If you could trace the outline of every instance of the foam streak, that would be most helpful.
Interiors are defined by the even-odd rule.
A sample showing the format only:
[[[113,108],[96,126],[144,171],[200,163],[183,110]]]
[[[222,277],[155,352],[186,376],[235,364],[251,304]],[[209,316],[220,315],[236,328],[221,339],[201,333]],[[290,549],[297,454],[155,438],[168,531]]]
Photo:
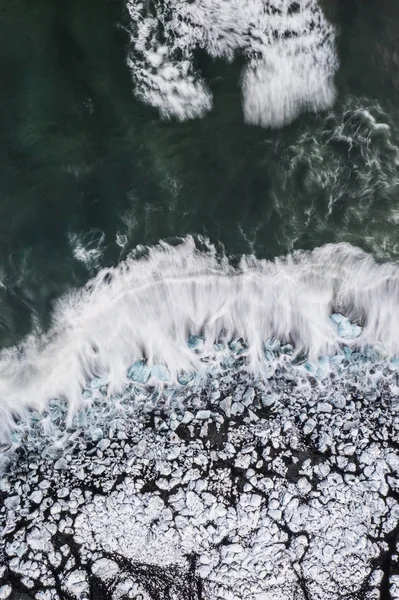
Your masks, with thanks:
[[[361,336],[351,343],[361,346],[381,342],[391,354],[399,353],[399,268],[392,264],[377,265],[370,256],[349,245],[329,245],[310,252],[300,252],[272,262],[243,257],[238,268],[233,268],[226,257],[218,257],[214,247],[208,244],[206,252],[199,252],[190,236],[176,248],[163,243],[149,250],[146,258],[132,258],[115,268],[104,270],[83,289],[71,293],[58,302],[50,334],[39,336],[31,335],[20,347],[4,350],[0,356],[0,414],[3,433],[10,428],[11,413],[21,413],[28,407],[43,410],[51,398],[66,397],[72,413],[82,405],[82,390],[90,377],[99,376],[108,381],[110,393],[118,393],[127,382],[127,370],[133,362],[144,358],[151,363],[164,363],[175,380],[181,370],[202,370],[201,356],[212,354],[214,341],[243,337],[248,345],[247,357],[250,370],[262,378],[265,361],[264,344],[267,339],[275,337],[293,344],[296,352],[305,351],[312,358],[337,351],[346,340],[341,339],[329,315],[337,309],[364,326]],[[205,341],[203,351],[196,354],[187,344],[191,333],[202,335]]]
[[[326,20],[316,0],[229,0],[197,0],[193,2],[174,0],[152,4],[152,10],[143,2],[128,0],[127,4],[131,19],[131,46],[127,61],[133,76],[135,93],[142,100],[159,109],[161,116],[182,120],[204,116],[212,107],[212,95],[205,82],[195,70],[193,63],[194,50],[198,48],[205,50],[211,57],[220,57],[230,61],[239,53],[248,57],[242,78],[243,109],[246,122],[267,127],[279,127],[292,121],[304,110],[323,110],[331,106],[335,98],[333,77],[338,65],[335,49],[335,30]]]

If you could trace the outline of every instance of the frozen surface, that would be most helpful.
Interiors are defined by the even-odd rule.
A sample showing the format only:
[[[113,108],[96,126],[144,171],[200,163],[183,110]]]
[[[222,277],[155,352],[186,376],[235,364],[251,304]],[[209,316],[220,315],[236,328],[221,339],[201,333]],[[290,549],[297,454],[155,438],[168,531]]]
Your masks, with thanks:
[[[398,578],[396,574],[399,509],[398,481],[399,363],[384,355],[382,347],[367,347],[360,353],[346,347],[317,361],[293,355],[293,347],[271,338],[266,343],[268,377],[256,377],[250,372],[244,343],[237,339],[207,355],[205,371],[179,384],[164,384],[168,373],[158,364],[146,373],[155,382],[147,387],[136,380],[144,365],[136,365],[129,383],[121,395],[108,397],[108,382],[89,381],[86,389],[92,393],[90,407],[76,414],[70,427],[65,429],[66,402],[53,402],[48,415],[31,414],[30,423],[21,421],[10,448],[4,452],[4,467],[0,482],[0,532],[0,591],[4,594],[23,590],[27,598],[48,599],[103,598],[107,599],[262,600],[276,597],[291,600],[335,600],[339,598],[397,598]],[[335,314],[332,323],[345,324],[345,332],[354,325]]]

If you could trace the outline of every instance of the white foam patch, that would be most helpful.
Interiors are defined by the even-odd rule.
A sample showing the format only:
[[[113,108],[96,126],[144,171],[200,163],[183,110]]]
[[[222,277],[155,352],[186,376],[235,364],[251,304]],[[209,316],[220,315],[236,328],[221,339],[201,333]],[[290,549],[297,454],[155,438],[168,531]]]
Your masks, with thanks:
[[[105,235],[102,230],[95,228],[85,233],[84,232],[76,233],[69,233],[68,238],[75,259],[84,264],[91,274],[98,269],[100,264],[100,260],[104,250]]]
[[[131,19],[131,49],[128,56],[128,63],[132,73],[136,95],[142,100],[159,109],[161,115],[181,120],[204,116],[212,107],[212,95],[205,82],[195,70],[193,63],[193,52],[198,48],[205,50],[212,57],[220,57],[231,61],[238,53],[246,56],[247,62],[242,79],[243,109],[246,122],[267,127],[279,127],[292,121],[304,110],[318,111],[330,107],[336,98],[333,78],[338,65],[335,49],[335,31],[325,18],[316,0],[275,0],[271,2],[263,0],[195,0],[191,3],[184,0],[169,0],[151,11],[146,3],[129,0],[127,4]]]
[[[5,350],[0,355],[0,433],[4,435],[10,429],[12,413],[22,413],[26,408],[44,409],[52,398],[67,398],[71,414],[85,402],[82,392],[89,378],[97,376],[107,383],[109,395],[115,395],[128,383],[127,372],[131,364],[144,358],[151,364],[164,364],[169,371],[172,384],[182,370],[201,371],[204,367],[201,357],[212,354],[215,341],[243,338],[248,346],[245,351],[250,371],[261,378],[265,377],[265,341],[273,337],[293,343],[296,352],[305,351],[313,358],[338,351],[340,344],[362,347],[368,344],[382,343],[390,355],[399,352],[399,268],[392,264],[376,264],[370,256],[348,245],[328,245],[312,252],[300,252],[272,262],[244,256],[236,269],[232,267],[226,257],[219,259],[213,246],[207,244],[205,252],[197,252],[193,238],[187,238],[180,246],[172,247],[164,243],[149,250],[146,258],[133,257],[115,268],[103,270],[85,288],[70,293],[58,302],[49,335],[29,336],[21,346]],[[337,308],[363,327],[360,336],[347,340],[329,317]],[[188,340],[191,333],[203,335],[204,342],[200,348],[189,347]]]

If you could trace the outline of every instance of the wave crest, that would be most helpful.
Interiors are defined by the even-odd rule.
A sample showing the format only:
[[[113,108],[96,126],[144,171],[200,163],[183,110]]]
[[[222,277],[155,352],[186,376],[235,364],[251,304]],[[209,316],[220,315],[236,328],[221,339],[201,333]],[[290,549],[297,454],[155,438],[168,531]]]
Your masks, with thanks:
[[[257,260],[254,256],[243,257],[235,267],[226,256],[219,256],[214,246],[201,239],[201,251],[191,236],[175,247],[164,243],[149,249],[139,248],[127,261],[114,268],[103,270],[83,289],[72,292],[58,301],[50,332],[45,335],[31,335],[20,346],[2,351],[0,358],[0,409],[3,434],[11,427],[13,413],[21,414],[28,408],[43,410],[52,398],[66,398],[72,415],[84,402],[82,391],[90,378],[99,377],[107,381],[110,395],[120,392],[128,381],[128,368],[141,360],[166,366],[172,381],[176,381],[182,371],[201,371],[204,367],[203,358],[214,353],[214,343],[240,338],[245,341],[245,354],[249,369],[255,376],[264,377],[265,342],[272,337],[293,344],[296,353],[305,352],[311,359],[339,351],[341,344],[361,347],[381,342],[391,356],[399,351],[399,317],[397,306],[399,291],[399,268],[392,263],[378,264],[366,253],[347,244],[328,245],[310,252],[299,251],[275,261]],[[363,327],[359,337],[351,341],[343,338],[330,316],[336,309]],[[193,348],[189,335],[200,336],[201,346]]]

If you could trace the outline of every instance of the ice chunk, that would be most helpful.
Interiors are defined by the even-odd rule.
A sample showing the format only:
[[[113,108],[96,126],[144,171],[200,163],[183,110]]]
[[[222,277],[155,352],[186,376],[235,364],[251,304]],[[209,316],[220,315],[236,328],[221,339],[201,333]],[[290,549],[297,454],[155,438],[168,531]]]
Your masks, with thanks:
[[[145,384],[147,383],[151,373],[151,370],[144,360],[135,362],[129,369],[128,372],[128,378],[139,383]]]
[[[308,435],[309,434],[313,431],[316,426],[316,422],[314,419],[310,418],[308,419],[307,419],[304,425],[303,431],[305,435]]]
[[[330,361],[329,356],[325,355],[321,357],[320,357],[318,361],[318,365],[317,376],[322,378],[326,375],[329,369],[330,365]]]
[[[281,347],[281,353],[284,354],[289,355],[291,356],[293,354],[294,350],[293,346],[290,344],[286,344]]]
[[[84,570],[75,570],[70,573],[65,580],[65,584],[68,589],[75,594],[79,596],[88,589],[88,584],[86,580],[86,576]]]
[[[0,587],[0,598],[1,600],[5,600],[9,598],[11,595],[12,589],[10,585],[8,584],[6,584]]]
[[[196,419],[201,420],[206,420],[210,418],[210,414],[211,414],[209,410],[201,410],[196,413]]]
[[[101,378],[97,377],[94,377],[90,382],[90,388],[93,390],[99,389],[104,386],[107,385],[107,382]]]
[[[39,505],[43,498],[43,492],[40,490],[36,490],[38,491],[35,491],[31,494],[30,499],[35,503]]]
[[[248,387],[245,392],[242,399],[242,403],[246,406],[248,406],[252,404],[255,397],[255,391],[252,387]]]
[[[386,353],[384,349],[381,345],[377,344],[376,344],[372,346],[367,346],[364,353],[367,360],[371,362],[377,362],[381,360],[385,355]]]
[[[13,495],[15,496],[10,496],[4,500],[4,506],[10,510],[15,510],[19,507],[20,501],[20,499],[18,495]]]
[[[116,576],[119,571],[118,565],[113,561],[105,558],[101,558],[94,563],[92,567],[92,572],[96,575],[98,575],[101,579],[106,580]]]
[[[299,489],[301,493],[306,494],[311,491],[312,487],[310,483],[307,478],[303,477],[299,479],[297,484]]]
[[[352,354],[352,350],[347,346],[344,346],[343,351],[346,359],[350,359]]]
[[[161,364],[156,364],[152,367],[151,372],[151,377],[157,379],[161,382],[165,382],[169,381],[170,377],[170,374],[168,370],[165,365]]]
[[[305,367],[306,371],[313,375],[316,373],[316,365],[309,361],[306,361],[304,364],[304,369]]]
[[[58,459],[54,465],[54,469],[57,470],[63,470],[67,469],[67,463],[65,459],[61,457],[62,458]]]
[[[339,313],[335,313],[329,318],[336,324],[339,336],[348,339],[355,339],[359,337],[363,329],[359,326],[350,322],[348,318]]]
[[[109,439],[105,438],[103,439],[101,439],[97,445],[100,451],[103,451],[109,447],[111,442],[110,441]]]
[[[232,340],[228,345],[230,350],[234,353],[240,355],[244,353],[247,348],[245,344],[239,339],[235,340]]]
[[[193,413],[189,411],[185,411],[183,418],[181,422],[184,424],[187,424],[191,422],[194,418],[194,417]]]
[[[91,436],[93,441],[97,441],[103,438],[104,434],[102,429],[101,428],[97,428],[92,431]]]
[[[198,335],[190,335],[188,339],[188,344],[189,348],[193,350],[197,353],[201,352],[203,350],[204,344],[204,340],[202,336]]]
[[[195,375],[195,374],[191,372],[186,372],[188,373],[181,373],[178,377],[178,381],[180,385],[186,385],[192,381],[194,379]]]

